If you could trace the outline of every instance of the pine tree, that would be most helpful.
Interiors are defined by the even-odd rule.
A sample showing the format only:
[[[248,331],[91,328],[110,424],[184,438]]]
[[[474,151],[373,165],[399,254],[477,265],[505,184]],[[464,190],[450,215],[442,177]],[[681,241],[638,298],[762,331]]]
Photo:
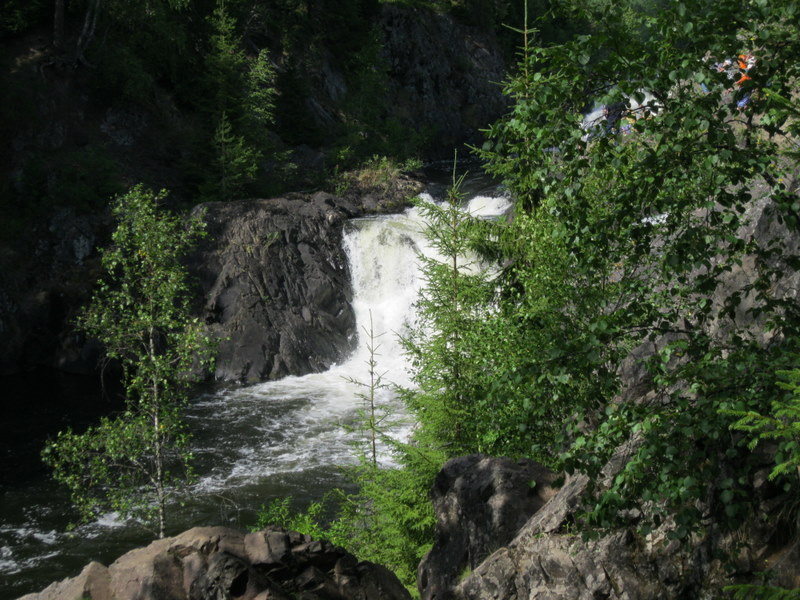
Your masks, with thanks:
[[[246,185],[255,179],[258,169],[259,153],[246,141],[244,137],[235,135],[226,113],[222,112],[213,140],[213,148],[215,153],[214,170],[208,176],[202,191],[203,195],[209,198],[227,200],[235,199],[242,193]]]

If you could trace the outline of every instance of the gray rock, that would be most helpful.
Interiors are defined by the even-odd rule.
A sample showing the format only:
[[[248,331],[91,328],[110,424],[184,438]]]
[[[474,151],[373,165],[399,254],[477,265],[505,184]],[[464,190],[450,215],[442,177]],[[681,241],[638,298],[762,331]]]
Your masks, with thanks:
[[[191,269],[199,278],[205,299],[203,316],[210,329],[220,340],[215,375],[217,379],[251,382],[324,370],[351,351],[355,319],[350,303],[351,299],[348,264],[341,243],[343,221],[357,212],[355,207],[324,193],[309,196],[206,204],[203,208],[211,239],[191,259]]]
[[[556,475],[533,460],[514,461],[504,458],[492,458],[478,454],[449,460],[437,476],[432,491],[432,499],[437,520],[434,545],[418,567],[418,584],[422,600],[442,600],[450,597],[450,590],[464,571],[476,568],[490,553],[511,541],[530,516],[540,509],[556,491],[551,487]]]
[[[584,539],[573,527],[589,482],[585,475],[568,477],[555,495],[529,519],[510,543],[494,552],[455,587],[451,597],[455,600],[511,600],[534,599],[563,600],[603,598],[617,600],[695,598],[717,598],[723,586],[735,581],[753,582],[753,574],[770,567],[776,585],[796,588],[799,580],[800,550],[792,537],[776,531],[775,524],[788,496],[776,490],[762,489],[757,492],[759,508],[749,521],[744,521],[739,531],[722,536],[709,532],[709,536],[692,539],[686,546],[670,540],[668,534],[676,525],[669,520],[646,537],[625,529],[610,531],[597,539]],[[730,558],[726,565],[718,557],[726,553]]]
[[[384,568],[367,562],[360,562],[342,549],[327,542],[315,541],[298,533],[275,528],[248,534],[221,527],[194,528],[173,538],[167,538],[125,554],[107,568],[97,563],[90,563],[77,577],[54,583],[39,593],[26,595],[20,600],[73,600],[84,597],[99,600],[286,600],[292,598],[311,600],[410,600],[410,595],[395,576]]]
[[[594,600],[600,598],[626,600],[692,597],[697,582],[691,569],[682,571],[683,577],[665,578],[665,567],[678,563],[676,549],[653,544],[648,545],[625,530],[616,531],[595,540],[586,540],[571,530],[575,515],[582,507],[582,498],[589,482],[587,476],[570,476],[549,501],[528,520],[509,544],[493,553],[452,590],[453,600],[502,599]]]

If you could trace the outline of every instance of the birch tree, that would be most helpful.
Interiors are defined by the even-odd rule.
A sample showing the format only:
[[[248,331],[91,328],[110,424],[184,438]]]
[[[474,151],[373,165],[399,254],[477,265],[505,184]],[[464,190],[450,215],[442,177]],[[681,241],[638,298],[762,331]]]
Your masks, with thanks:
[[[109,509],[151,525],[160,538],[165,534],[167,509],[171,495],[191,476],[188,434],[180,415],[191,386],[200,370],[211,362],[212,345],[199,320],[191,316],[189,279],[182,260],[204,230],[200,219],[183,220],[160,207],[166,192],[154,193],[138,185],[116,201],[112,208],[118,223],[110,247],[102,251],[102,264],[106,273],[79,323],[80,329],[102,342],[108,359],[119,362],[125,393],[125,407],[123,413],[106,418],[83,433],[64,431],[43,450],[44,461],[54,469],[55,478],[66,485],[83,519],[90,519]]]

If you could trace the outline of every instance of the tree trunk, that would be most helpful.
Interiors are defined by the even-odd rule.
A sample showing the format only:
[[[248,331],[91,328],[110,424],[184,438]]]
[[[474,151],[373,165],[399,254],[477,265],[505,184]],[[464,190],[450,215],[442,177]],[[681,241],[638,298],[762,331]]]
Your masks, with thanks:
[[[84,56],[85,51],[91,42],[94,36],[99,8],[100,4],[100,0],[92,0],[87,8],[81,33],[78,39],[76,56],[76,60],[90,67]]]
[[[165,524],[166,498],[164,476],[164,464],[162,428],[160,407],[161,403],[159,384],[159,371],[157,367],[151,377],[150,386],[150,397],[148,402],[152,417],[154,441],[154,462],[155,472],[154,476],[158,518],[159,538],[165,538]],[[156,354],[156,329],[151,325],[148,332],[148,345],[147,349],[148,359],[151,363],[155,363]],[[151,316],[154,311],[151,309]]]
[[[56,51],[60,52],[63,50],[64,40],[64,24],[65,4],[65,0],[55,0],[54,15],[53,46]]]

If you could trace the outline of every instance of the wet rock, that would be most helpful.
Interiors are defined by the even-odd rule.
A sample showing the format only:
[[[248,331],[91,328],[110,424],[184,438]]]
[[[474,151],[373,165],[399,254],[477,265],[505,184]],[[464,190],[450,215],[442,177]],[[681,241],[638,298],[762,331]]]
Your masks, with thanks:
[[[299,195],[283,198],[206,204],[203,208],[210,238],[191,259],[191,269],[200,282],[205,300],[202,314],[211,331],[220,339],[215,375],[217,379],[250,382],[322,371],[351,352],[355,318],[352,308],[347,259],[341,244],[343,221],[357,213],[357,207],[323,193],[311,196]]]

